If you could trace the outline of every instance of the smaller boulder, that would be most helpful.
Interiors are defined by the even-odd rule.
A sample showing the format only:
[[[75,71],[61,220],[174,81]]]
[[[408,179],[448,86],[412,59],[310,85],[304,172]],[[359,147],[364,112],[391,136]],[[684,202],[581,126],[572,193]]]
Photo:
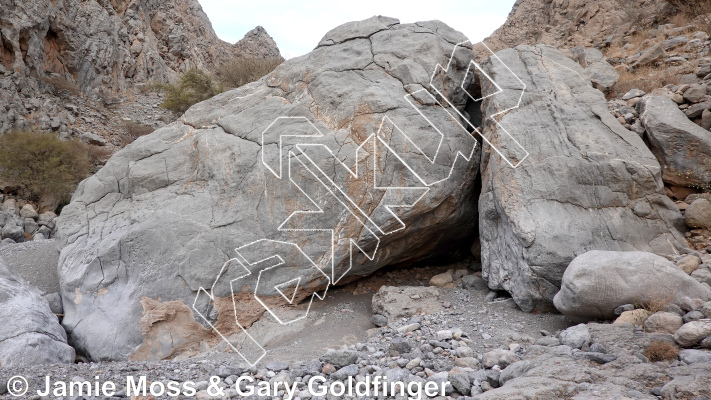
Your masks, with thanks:
[[[387,326],[388,322],[388,318],[384,316],[379,314],[375,314],[371,319],[371,322],[375,325],[379,327]]]
[[[564,345],[570,346],[571,348],[580,349],[590,343],[591,339],[590,333],[588,328],[586,324],[579,324],[562,331],[559,338],[561,343]]]
[[[680,259],[677,263],[677,267],[683,271],[688,275],[690,275],[696,270],[697,270],[701,262],[701,261],[697,256],[693,255],[686,255]]]
[[[701,198],[694,201],[687,209],[684,214],[684,220],[687,225],[688,226],[695,229],[707,229],[711,228],[711,201],[704,198]]]
[[[510,380],[523,376],[527,372],[535,366],[529,361],[518,361],[508,366],[501,372],[499,380],[501,385],[503,385]]]
[[[649,311],[642,309],[635,309],[637,310],[623,312],[613,323],[615,325],[623,325],[627,324],[634,325],[643,325],[651,313]]]
[[[24,233],[24,227],[17,225],[13,220],[5,225],[2,229],[2,238],[4,239],[8,238],[14,240],[12,241],[19,242],[24,241],[25,238]]]
[[[497,365],[501,368],[505,368],[510,365],[520,360],[516,354],[509,350],[497,349],[492,351],[488,352],[483,355],[482,363],[484,367],[488,369],[492,368]]]
[[[590,251],[576,257],[570,264],[564,273],[561,288],[554,298],[554,303],[557,309],[573,321],[584,322],[595,319],[614,319],[615,309],[624,304],[638,304],[649,305],[663,301],[681,306],[682,298],[688,296],[705,300],[711,300],[711,290],[677,268],[673,263],[662,257],[651,253],[635,252]]]
[[[705,283],[709,285],[711,285],[711,271],[707,268],[700,268],[692,272],[691,277],[701,283]]]
[[[614,314],[618,316],[627,311],[633,311],[635,308],[633,304],[626,304],[618,307],[614,309]]]
[[[449,271],[444,273],[436,275],[431,278],[429,282],[431,286],[442,287],[444,287],[450,284],[454,281],[452,272]]]
[[[674,335],[674,339],[681,347],[690,347],[695,345],[707,337],[711,335],[711,320],[707,319],[703,319],[686,323],[681,327],[677,331]]]
[[[464,289],[481,291],[489,288],[486,282],[482,277],[474,275],[465,275],[462,279]]]
[[[653,63],[657,61],[666,57],[667,55],[662,44],[656,44],[641,55],[637,61],[631,67],[637,67]]]
[[[650,316],[645,320],[644,327],[646,332],[655,333],[663,333],[674,334],[684,323],[682,319],[679,315],[672,313],[660,311]]]
[[[20,217],[25,218],[31,218],[35,220],[37,220],[39,216],[39,215],[32,205],[28,203],[23,206],[20,211]]]
[[[353,364],[357,362],[357,354],[355,351],[347,350],[328,350],[319,360],[326,364],[330,364],[336,368],[341,368]]]
[[[707,85],[703,84],[701,85],[694,85],[684,92],[683,96],[685,100],[691,103],[698,103],[706,99]]]
[[[705,304],[704,300],[697,298],[693,298],[686,296],[680,300],[679,305],[682,310],[686,312],[697,310],[700,310]]]
[[[688,364],[707,363],[711,363],[711,351],[703,350],[689,349],[681,350],[679,356],[680,360]]]

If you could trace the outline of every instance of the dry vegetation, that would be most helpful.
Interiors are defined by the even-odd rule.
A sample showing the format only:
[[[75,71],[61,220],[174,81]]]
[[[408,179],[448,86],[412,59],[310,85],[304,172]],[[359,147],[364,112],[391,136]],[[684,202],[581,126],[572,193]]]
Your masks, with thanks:
[[[627,70],[620,71],[620,79],[614,88],[616,94],[621,95],[632,89],[640,89],[646,92],[650,92],[655,89],[663,87],[670,84],[678,84],[682,74],[693,72],[693,68],[689,67],[689,71],[685,72],[678,69],[661,67],[653,65],[649,65]]]
[[[77,95],[81,93],[79,86],[75,83],[70,81],[63,77],[56,75],[49,77],[44,77],[40,76],[39,78],[43,83],[48,83],[57,96],[59,91],[65,91],[71,93],[69,94]]]
[[[283,58],[255,59],[253,58],[238,58],[221,66],[217,72],[217,76],[221,83],[228,89],[237,88],[244,85],[258,80],[271,72],[284,61]]]
[[[679,355],[679,348],[671,343],[662,341],[652,341],[647,347],[644,351],[644,356],[648,358],[652,362],[662,361],[669,360],[676,360]]]
[[[132,121],[126,121],[123,126],[124,133],[120,136],[122,147],[124,147],[131,143],[140,137],[147,135],[153,132],[155,128]]]
[[[106,163],[113,153],[105,147],[94,145],[86,145],[86,150],[89,160],[92,165],[102,165]]]
[[[671,84],[678,84],[682,75],[693,73],[698,65],[693,61],[680,66],[658,65],[650,65],[626,69],[619,68],[620,79],[614,89],[615,94],[619,95],[635,88],[649,92],[655,89]],[[711,35],[711,0],[666,0],[673,8],[673,13],[667,16],[666,22],[678,27],[689,27],[684,33],[691,33],[698,30],[705,31]],[[632,55],[644,52],[656,44],[661,42],[666,38],[652,36],[650,29],[639,30],[627,38],[617,38],[606,51],[607,59],[625,58]]]
[[[672,19],[673,24],[676,17],[678,22],[682,22],[683,18],[689,23],[681,23],[677,26],[684,26],[689,24],[693,24],[711,35],[711,0],[664,0],[669,4],[675,8],[678,12]]]

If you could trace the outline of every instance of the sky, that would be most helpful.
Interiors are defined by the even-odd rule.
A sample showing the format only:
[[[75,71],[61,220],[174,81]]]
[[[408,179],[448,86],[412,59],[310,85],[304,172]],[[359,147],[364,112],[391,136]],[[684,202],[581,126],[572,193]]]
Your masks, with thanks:
[[[292,1],[286,0],[245,1],[235,0],[199,0],[219,37],[227,42],[234,43],[241,39],[248,31],[259,25],[263,26],[276,42],[283,56],[287,59],[305,54],[314,48],[326,32],[345,22],[365,19],[375,15],[381,15],[397,18],[403,23],[437,19],[462,32],[473,42],[477,42],[487,37],[504,22],[513,5],[516,0],[449,0],[444,2],[424,1],[355,0],[357,1],[319,0]]]

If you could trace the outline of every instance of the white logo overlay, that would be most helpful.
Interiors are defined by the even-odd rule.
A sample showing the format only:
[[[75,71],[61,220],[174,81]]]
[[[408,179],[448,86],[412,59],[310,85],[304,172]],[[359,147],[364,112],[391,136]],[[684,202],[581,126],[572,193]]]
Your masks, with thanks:
[[[405,229],[406,225],[395,212],[399,208],[412,208],[427,195],[434,185],[450,179],[455,171],[455,164],[472,161],[478,142],[472,133],[477,133],[511,168],[517,168],[529,154],[499,122],[495,117],[519,107],[526,86],[485,44],[481,43],[491,54],[491,60],[501,64],[510,74],[517,88],[505,90],[490,78],[473,58],[472,44],[468,41],[456,45],[446,66],[437,65],[430,79],[430,88],[438,97],[424,88],[406,95],[404,100],[428,123],[431,134],[424,143],[422,137],[412,137],[387,116],[383,117],[378,131],[367,137],[356,149],[355,165],[351,168],[342,161],[342,157],[318,140],[326,137],[307,117],[279,116],[262,132],[262,165],[278,180],[286,179],[313,204],[313,209],[293,212],[277,229],[282,232],[298,231],[330,234],[331,242],[322,246],[330,249],[330,265],[321,267],[296,243],[264,239],[248,243],[236,249],[237,256],[225,263],[210,289],[200,287],[193,306],[194,311],[237,353],[250,365],[256,365],[267,352],[239,321],[238,298],[244,298],[244,279],[257,280],[253,290],[247,291],[278,323],[285,325],[306,318],[315,298],[324,299],[328,287],[336,284],[348,274],[358,253],[364,255],[366,260],[374,261],[382,238]],[[496,147],[447,98],[445,88],[461,88],[469,99],[476,102],[508,91],[521,92],[510,107],[490,117],[496,125],[500,134]],[[229,335],[210,318],[203,305],[217,302],[216,287],[226,294],[228,284],[238,333]],[[378,185],[378,155],[381,151],[402,167],[410,182],[407,186]],[[368,210],[348,191],[354,182],[370,191],[384,193],[378,206]],[[265,287],[280,295],[282,303],[295,305],[296,299],[308,299],[306,308],[299,312],[286,313],[260,294]],[[471,83],[476,71],[496,89],[494,93],[475,99],[464,86]],[[468,52],[469,63],[464,74],[454,70],[453,62],[460,51]],[[343,221],[344,217],[358,229],[347,229],[337,232],[335,226],[324,226],[324,221]],[[317,279],[326,289],[303,296],[311,288],[306,284]],[[338,219],[328,218],[334,208],[340,213]],[[343,256],[345,267],[337,264],[338,254]],[[435,118],[433,112],[444,113],[447,118]],[[442,126],[442,120],[457,122],[449,126]],[[286,125],[292,134],[279,133]],[[343,231],[354,232],[352,237],[343,237]],[[285,150],[285,139],[290,143],[290,150]]]

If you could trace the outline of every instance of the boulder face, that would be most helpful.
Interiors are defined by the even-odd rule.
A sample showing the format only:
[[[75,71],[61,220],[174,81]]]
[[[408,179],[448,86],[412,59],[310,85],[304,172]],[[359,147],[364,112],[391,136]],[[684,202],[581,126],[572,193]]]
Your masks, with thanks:
[[[59,267],[65,314],[63,322],[73,345],[95,360],[175,356],[170,347],[177,343],[184,352],[206,338],[204,327],[171,326],[171,320],[183,321],[196,310],[195,320],[228,336],[236,332],[235,311],[241,326],[248,326],[270,308],[277,317],[279,307],[319,295],[332,283],[349,281],[389,264],[413,262],[435,256],[472,237],[476,219],[475,179],[481,151],[466,122],[467,93],[461,89],[472,54],[470,48],[454,46],[467,38],[438,21],[403,24],[392,18],[377,17],[332,29],[311,54],[289,60],[261,80],[193,106],[180,121],[141,138],[114,155],[102,169],[82,183],[56,222],[62,249]],[[435,87],[429,84],[435,70]]]
[[[126,0],[110,1],[38,0],[24,1],[0,0],[0,64],[6,69],[17,73],[24,77],[32,75],[54,80],[63,80],[86,91],[99,88],[103,91],[123,90],[137,83],[145,83],[152,80],[165,81],[193,67],[209,70],[236,57],[280,57],[279,50],[264,29],[259,27],[247,34],[243,40],[233,45],[219,39],[197,0]]]
[[[501,51],[482,65],[483,70],[498,86],[494,85],[482,74],[483,115],[493,116],[507,110],[520,99],[519,106],[497,118],[498,124],[487,118],[484,127],[484,136],[501,149],[513,143],[507,132],[531,154],[514,170],[486,146],[481,161],[482,187],[479,203],[483,275],[492,289],[508,291],[522,310],[529,311],[551,310],[553,297],[558,292],[565,269],[575,256],[590,250],[644,251],[668,254],[685,247],[680,229],[684,229],[680,212],[664,193],[659,164],[638,135],[625,129],[609,112],[604,96],[586,80],[581,67],[548,45],[518,47]],[[509,91],[489,97],[499,91],[499,87]],[[509,68],[520,80],[511,78]]]
[[[696,187],[703,188],[711,182],[711,133],[689,120],[679,108],[677,104],[665,96],[646,96],[637,103],[637,109],[640,115],[640,119],[647,132],[646,136],[652,151],[662,165],[664,181],[677,186]]]
[[[3,322],[0,326],[0,365],[4,368],[15,368],[43,364],[50,364],[73,363],[75,358],[75,350],[67,344],[66,333],[50,310],[49,305],[38,290],[31,286],[0,258],[0,318]]]
[[[706,300],[711,299],[711,290],[695,280],[679,269],[671,262],[662,257],[650,253],[638,252],[590,251],[575,258],[564,273],[560,292],[554,298],[555,307],[573,321],[582,322],[598,319],[615,319],[614,309],[623,304],[653,305],[662,306],[666,303],[680,304],[684,297],[699,298]]]

